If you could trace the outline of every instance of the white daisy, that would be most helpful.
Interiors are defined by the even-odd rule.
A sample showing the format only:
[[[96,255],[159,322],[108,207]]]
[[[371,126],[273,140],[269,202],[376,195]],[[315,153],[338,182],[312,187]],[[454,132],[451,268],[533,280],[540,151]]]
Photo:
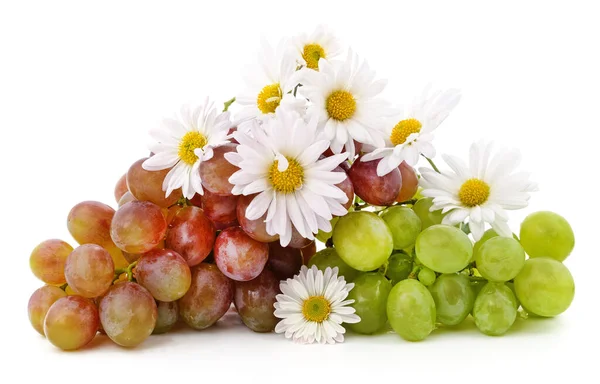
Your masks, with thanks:
[[[165,177],[163,184],[163,189],[168,197],[174,189],[182,188],[183,195],[190,200],[196,193],[203,194],[199,168],[202,161],[211,159],[213,155],[213,148],[228,143],[228,132],[232,125],[230,121],[228,112],[218,113],[213,103],[206,99],[204,104],[192,109],[188,106],[183,106],[178,119],[164,119],[160,129],[151,131],[150,135],[157,142],[149,148],[155,154],[142,164],[143,168],[149,171],[155,171],[172,168]]]
[[[429,158],[435,157],[435,149],[431,143],[433,139],[433,132],[445,119],[460,100],[461,95],[459,90],[451,89],[441,92],[430,93],[430,88],[426,87],[420,98],[415,100],[413,104],[401,111],[386,122],[385,127],[387,131],[385,137],[385,146],[363,156],[361,161],[370,161],[382,158],[377,167],[377,175],[383,176],[395,169],[404,161],[411,166],[416,166],[420,153]]]
[[[380,129],[382,123],[381,119],[387,112],[386,104],[376,97],[384,90],[386,84],[386,80],[375,80],[375,74],[364,60],[361,64],[358,57],[350,50],[346,61],[338,63],[332,63],[320,58],[319,65],[319,71],[306,70],[300,71],[302,75],[302,84],[301,93],[312,102],[308,109],[308,114],[316,114],[319,118],[319,128],[323,130],[327,139],[331,141],[331,148],[334,153],[341,153],[344,147],[352,159],[355,153],[354,140],[361,143],[383,147],[385,143],[383,137],[383,133]]]
[[[262,42],[262,51],[258,54],[258,64],[250,67],[244,75],[247,86],[246,90],[236,97],[236,101],[242,108],[236,115],[236,119],[241,122],[255,118],[264,119],[272,116],[280,105],[286,105],[293,109],[303,108],[306,104],[306,100],[294,97],[292,93],[298,82],[296,73],[297,65],[295,57],[287,43],[282,40],[275,50],[265,41]]]
[[[329,147],[329,141],[317,137],[316,118],[306,123],[299,114],[283,109],[276,111],[276,117],[263,122],[262,127],[255,123],[251,130],[251,135],[240,131],[234,132],[234,138],[238,141],[237,152],[231,152],[225,155],[228,161],[240,168],[228,180],[234,187],[231,193],[245,195],[258,194],[247,208],[246,217],[251,220],[258,219],[267,211],[266,230],[271,235],[279,234],[281,246],[287,246],[292,238],[292,225],[304,238],[313,239],[318,230],[330,231],[332,215],[342,216],[348,211],[341,205],[349,200],[347,195],[335,185],[347,178],[345,172],[332,172],[336,167],[347,158],[347,154],[339,154],[319,160],[324,151]]]
[[[359,316],[355,314],[355,309],[349,306],[355,300],[346,300],[348,294],[353,288],[355,284],[347,284],[343,277],[338,277],[338,268],[326,268],[325,273],[314,266],[310,269],[302,265],[301,272],[292,279],[281,282],[280,287],[282,294],[277,295],[276,299],[274,315],[282,320],[276,325],[275,332],[284,333],[285,337],[301,343],[311,343],[315,342],[333,344],[337,342],[343,342],[345,330],[341,323],[357,323],[361,320]]]
[[[293,46],[295,50],[297,64],[313,70],[319,70],[319,60],[322,58],[330,61],[340,54],[342,50],[338,40],[332,32],[328,30],[325,26],[319,25],[311,35],[301,34],[293,39]]]
[[[514,172],[522,159],[518,150],[501,150],[491,157],[492,145],[481,142],[472,144],[470,151],[470,156],[468,165],[455,156],[443,155],[443,159],[451,168],[452,172],[437,173],[430,168],[420,168],[421,175],[420,184],[424,189],[421,195],[434,198],[431,211],[440,210],[444,213],[451,212],[443,218],[443,224],[453,225],[463,222],[468,218],[470,229],[476,241],[480,239],[485,230],[485,224],[489,223],[494,230],[501,236],[512,237],[512,233],[507,223],[508,217],[505,210],[514,210],[526,207],[530,196],[529,192],[537,191],[537,185],[530,181],[528,172]]]

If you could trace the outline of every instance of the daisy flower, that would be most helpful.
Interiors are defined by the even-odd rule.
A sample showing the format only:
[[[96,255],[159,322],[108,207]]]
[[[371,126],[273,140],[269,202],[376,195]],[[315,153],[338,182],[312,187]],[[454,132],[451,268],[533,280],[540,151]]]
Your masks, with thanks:
[[[451,168],[452,172],[438,173],[428,168],[420,168],[422,177],[420,182],[423,188],[422,195],[433,198],[433,204],[430,211],[440,210],[444,213],[449,212],[443,219],[443,224],[453,225],[463,222],[468,218],[471,232],[476,241],[480,239],[484,232],[486,222],[500,235],[506,237],[512,237],[512,233],[507,223],[508,219],[506,210],[517,210],[527,206],[530,196],[529,192],[537,191],[537,185],[529,180],[529,174],[524,172],[514,172],[522,159],[518,150],[502,150],[492,156],[492,145],[479,142],[471,146],[468,166],[457,157],[446,155],[442,156],[444,160]]]
[[[387,111],[386,104],[376,97],[385,89],[386,81],[382,80],[374,80],[375,74],[364,60],[361,64],[358,58],[350,50],[346,61],[338,63],[332,63],[320,58],[319,65],[319,72],[307,70],[302,71],[302,94],[312,102],[307,111],[319,117],[319,128],[323,130],[327,139],[331,141],[331,148],[334,153],[341,153],[344,148],[353,159],[355,152],[354,141],[381,147],[385,145],[383,134],[379,129],[381,125],[381,119]]]
[[[430,93],[428,86],[422,94],[420,98],[415,100],[410,106],[391,118],[386,124],[385,146],[363,156],[361,161],[370,161],[378,159],[384,159],[379,162],[377,169],[378,176],[383,176],[395,169],[404,161],[411,166],[415,166],[418,162],[420,153],[429,158],[435,157],[435,149],[432,144],[433,136],[432,132],[441,124],[460,100],[461,95],[459,90],[451,89],[441,92]]]
[[[301,34],[293,39],[293,46],[295,50],[297,64],[313,70],[319,70],[319,60],[322,58],[330,61],[341,53],[341,47],[335,35],[324,26],[320,24],[311,35]]]
[[[247,86],[245,91],[236,97],[236,103],[243,107],[236,115],[236,119],[242,122],[255,118],[262,119],[272,117],[280,105],[286,105],[292,109],[305,107],[306,101],[302,98],[296,98],[290,93],[298,83],[296,72],[297,64],[294,56],[291,52],[289,47],[284,40],[274,50],[266,41],[262,41],[262,50],[258,56],[258,65],[252,66],[244,76]]]
[[[240,131],[234,132],[234,137],[238,142],[237,151],[225,154],[227,161],[240,168],[228,180],[234,186],[231,193],[245,195],[258,194],[247,208],[246,217],[250,220],[256,220],[266,212],[266,230],[271,235],[279,234],[281,246],[287,246],[291,239],[293,226],[304,238],[313,239],[318,230],[330,231],[332,215],[343,216],[348,211],[341,205],[349,200],[345,193],[335,185],[347,178],[345,172],[333,172],[333,169],[347,158],[347,154],[339,154],[319,160],[320,156],[329,146],[329,141],[317,137],[316,118],[307,123],[299,114],[283,109],[277,111],[275,118],[264,121],[261,128],[255,121],[250,134]]]
[[[353,288],[355,284],[347,284],[343,277],[338,277],[338,268],[326,268],[325,273],[314,266],[310,269],[302,265],[301,272],[292,279],[281,282],[280,287],[282,294],[277,295],[276,299],[274,315],[282,320],[276,325],[275,333],[284,333],[285,337],[301,343],[311,343],[315,342],[333,344],[337,342],[343,342],[345,330],[341,323],[357,323],[361,320],[359,316],[355,314],[355,309],[349,306],[355,300],[346,300],[348,294]]]
[[[174,189],[182,188],[183,195],[190,200],[196,193],[203,194],[203,190],[199,170],[201,162],[213,158],[213,148],[228,143],[228,132],[232,125],[229,118],[229,113],[218,113],[213,104],[206,99],[204,104],[192,109],[188,106],[183,106],[177,119],[164,119],[160,129],[151,131],[150,135],[157,142],[149,147],[154,154],[141,165],[146,170],[155,171],[172,168],[165,177],[162,187],[168,197]]]

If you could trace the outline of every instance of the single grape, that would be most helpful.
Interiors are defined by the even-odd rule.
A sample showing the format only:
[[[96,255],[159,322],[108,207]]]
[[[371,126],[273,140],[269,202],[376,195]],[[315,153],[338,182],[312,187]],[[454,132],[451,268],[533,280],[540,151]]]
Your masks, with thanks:
[[[401,281],[394,286],[390,292],[387,303],[387,315],[390,323],[395,332],[408,341],[419,341],[424,339],[435,329],[436,309],[434,301],[431,294],[423,284],[416,280],[412,279],[407,279]]]
[[[376,171],[378,163],[382,160],[376,160],[363,162],[360,156],[352,165],[348,173],[351,181],[354,187],[354,193],[366,202],[372,205],[379,206],[386,206],[394,203],[402,187],[402,180],[400,172],[397,168],[392,170],[391,172],[382,177],[378,176]]]
[[[103,248],[95,244],[84,244],[77,248],[68,256],[65,267],[65,274],[66,280],[70,288],[77,294],[87,298],[93,298],[103,295],[110,287],[114,277],[114,263],[109,253]]]
[[[443,324],[452,326],[462,323],[472,310],[474,305],[475,297],[476,297],[468,277],[462,274],[442,274],[429,289],[435,303],[437,316],[437,321]]]
[[[484,245],[479,248],[475,258],[477,268],[481,275],[489,281],[498,282],[503,282],[513,279],[523,267],[525,263],[525,253],[519,242],[512,238],[500,237],[495,237],[488,240]]]
[[[371,271],[376,269],[385,263],[391,254],[393,249],[393,238],[390,230],[383,219],[371,212],[362,211],[360,212],[352,212],[340,218],[333,232],[333,242],[340,257],[351,267],[360,271]]]
[[[126,347],[134,347],[138,345],[148,338],[153,331],[155,327],[157,319],[157,307],[154,298],[145,288],[138,284],[131,282],[123,282],[113,285],[109,291],[101,298],[99,308],[100,318],[102,326],[109,338],[117,344]]]
[[[173,250],[162,249],[164,250],[153,250],[143,255],[138,261],[135,271],[136,280],[151,293],[153,297],[157,300],[165,302],[169,302],[177,300],[185,295],[191,284],[191,272],[186,260]]]
[[[433,204],[433,198],[421,198],[414,204],[412,208],[420,219],[421,221],[421,229],[422,231],[433,225],[441,224],[443,219],[442,211],[440,210],[430,212],[430,209]]]
[[[434,271],[442,273],[452,273],[457,272],[463,269],[468,265],[472,255],[472,245],[471,241],[465,233],[459,229],[455,227],[444,225],[434,225],[421,232],[417,238],[416,245],[416,254],[421,263]]]
[[[36,290],[31,296],[28,303],[28,314],[30,322],[34,329],[44,337],[44,319],[50,307],[59,299],[68,296],[66,292],[56,286],[46,285]]]
[[[505,334],[513,324],[516,318],[517,312],[516,300],[513,293],[507,286],[502,283],[496,283],[490,282],[483,287],[477,296],[474,304],[473,315],[476,325],[481,332],[490,336],[497,336]]]
[[[404,280],[408,277],[411,272],[413,268],[413,260],[411,256],[403,252],[398,252],[393,254],[392,254],[388,260],[388,266],[386,271],[386,275],[391,281],[392,285],[396,284],[400,281]]]
[[[288,247],[282,247],[279,242],[269,243],[268,267],[279,280],[285,280],[298,274],[303,263],[302,251],[299,249]]]
[[[129,191],[125,193],[118,202],[118,206],[119,208],[126,204],[126,203],[137,200],[131,193]]]
[[[347,178],[341,182],[341,183],[335,185],[339,188],[345,193],[348,198],[348,201],[342,205],[348,210],[352,205],[354,200],[354,187],[349,177],[345,177]],[[335,168],[334,167],[333,172],[342,172],[347,173],[342,167],[339,166]]]
[[[573,249],[575,244],[575,240],[573,231],[569,223],[561,216],[555,213],[547,211],[542,211],[529,214],[521,224],[520,237],[521,244],[527,253],[531,258],[542,257],[548,257],[559,261],[563,261],[569,256]]]
[[[421,221],[414,211],[407,207],[395,206],[387,209],[381,214],[381,218],[386,222],[392,234],[394,245],[394,249],[398,250],[408,248],[414,245],[417,237],[421,231]]]
[[[237,218],[236,220],[229,222],[225,222],[213,221],[211,220],[216,230],[220,231],[221,230],[232,227],[239,227],[239,222],[238,224]]]
[[[55,239],[51,239],[43,242],[34,248],[30,256],[30,267],[34,275],[45,283],[52,285],[61,285],[65,283],[64,269],[67,258],[73,249],[69,244],[61,240]]]
[[[265,269],[258,277],[252,280],[243,282],[239,281],[235,281],[234,302],[235,306],[243,322],[247,327],[256,332],[272,332],[279,320],[274,315],[274,304],[276,301],[276,295],[280,293],[279,284],[279,279],[269,270]]]
[[[436,280],[436,276],[435,272],[430,269],[426,267],[422,267],[418,273],[417,277],[420,282],[424,285],[427,286],[431,286]]]
[[[290,247],[300,249],[305,247],[309,245],[312,241],[311,239],[305,238],[297,231],[295,227],[292,226],[292,234],[290,242],[287,247]]]
[[[129,191],[128,188],[126,178],[126,174],[125,174],[121,176],[121,177],[118,181],[115,186],[114,193],[115,201],[118,203],[122,196]]]
[[[303,264],[308,264],[309,260],[315,255],[317,251],[316,242],[312,241],[309,245],[300,249],[303,260]]]
[[[228,180],[239,168],[228,162],[224,157],[225,153],[231,152],[235,152],[237,145],[233,144],[227,144],[213,149],[213,157],[210,159],[202,162],[199,169],[200,175],[204,189],[218,195],[233,195],[231,193],[233,186]]]
[[[514,280],[514,287],[518,298],[522,305],[527,311],[543,317],[551,317],[559,315],[569,307],[574,297],[575,287],[573,278],[569,270],[561,262],[548,258],[534,258],[526,261],[524,266]]]
[[[380,273],[376,272],[365,273],[357,277],[354,281],[354,287],[349,293],[347,300],[355,300],[351,307],[355,308],[357,314],[361,319],[360,323],[348,324],[348,327],[355,332],[363,334],[372,334],[380,330],[387,323],[387,315],[386,310],[388,297],[392,287],[391,283]]]
[[[308,264],[308,268],[314,265],[320,270],[324,272],[327,267],[333,268],[338,267],[338,276],[343,276],[347,282],[353,282],[360,274],[360,272],[351,267],[343,261],[334,248],[324,248],[315,254],[310,260]]]
[[[177,202],[182,196],[182,190],[178,189],[174,191],[167,197],[163,189],[163,183],[166,176],[172,169],[166,169],[158,171],[147,171],[142,166],[143,162],[148,158],[142,158],[131,165],[127,173],[127,184],[130,192],[137,200],[144,201],[148,201],[161,207],[166,208],[171,206]]]
[[[247,281],[256,278],[263,270],[267,262],[269,255],[269,246],[253,239],[249,236],[239,227],[233,227],[224,230],[220,233],[215,242],[214,251],[214,255],[215,263],[224,275],[236,281]]]
[[[165,218],[160,207],[152,203],[144,201],[132,201],[118,209],[113,218],[111,226],[111,237],[115,244],[123,251],[130,253],[144,253],[153,249],[164,239],[167,227]]]
[[[202,263],[192,268],[192,283],[189,290],[178,302],[179,308],[179,313],[183,321],[191,327],[199,330],[204,329],[209,327],[219,320],[227,311],[232,303],[234,287],[233,282],[220,272],[216,265],[210,264]]]
[[[98,311],[95,304],[88,299],[78,296],[67,296],[56,300],[49,309],[44,320],[44,333],[49,341],[55,346],[64,350],[74,350],[82,348],[86,345],[94,338],[97,333],[99,325]]]
[[[166,237],[166,247],[175,251],[181,255],[187,262],[190,267],[199,264],[208,256],[212,249],[215,241],[216,231],[211,221],[207,218],[202,209],[192,206],[188,206],[180,210],[172,221]]]
[[[238,221],[240,226],[249,236],[258,241],[267,243],[279,240],[279,235],[269,235],[266,230],[266,225],[265,221],[267,215],[266,211],[263,216],[255,220],[247,220],[245,213],[247,208],[256,195],[250,195],[248,196],[240,196],[238,200],[237,210],[236,212]]]
[[[69,231],[75,240],[80,244],[96,244],[102,246],[107,246],[113,244],[110,234],[111,223],[116,211],[111,207],[102,203],[94,201],[84,201],[74,206],[69,213],[67,220],[67,226]]]
[[[402,186],[396,198],[396,202],[401,203],[412,199],[415,195],[418,189],[418,178],[415,170],[404,161],[403,161],[398,168],[400,172],[402,181]]]
[[[163,302],[159,301],[157,304],[157,318],[155,327],[152,334],[162,334],[170,331],[177,322],[179,318],[178,311],[178,305],[176,301],[168,302]]]
[[[205,214],[211,221],[223,223],[232,222],[237,220],[237,214],[236,210],[239,196],[221,196],[206,190],[202,199],[202,208]]]

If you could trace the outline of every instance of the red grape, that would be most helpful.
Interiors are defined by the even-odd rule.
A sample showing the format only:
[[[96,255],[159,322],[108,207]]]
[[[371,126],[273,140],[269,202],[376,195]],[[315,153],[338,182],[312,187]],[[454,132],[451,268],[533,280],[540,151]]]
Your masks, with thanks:
[[[224,230],[220,233],[215,242],[214,251],[214,258],[217,265],[221,272],[231,279],[239,281],[247,281],[256,278],[262,271],[266,263],[269,256],[269,246],[253,239],[249,236],[239,227],[232,227]]]
[[[142,201],[149,201],[161,207],[169,207],[176,203],[182,196],[182,190],[178,189],[174,191],[166,198],[165,193],[162,188],[163,182],[170,169],[155,171],[148,171],[143,168],[142,163],[148,158],[144,158],[135,162],[130,168],[127,173],[127,183],[129,190],[136,199]]]
[[[221,196],[213,193],[206,190],[202,199],[202,208],[205,214],[211,221],[223,223],[235,221],[237,218],[236,209],[239,196]]]
[[[316,254],[317,250],[315,241],[313,241],[307,246],[301,249],[301,252],[303,259],[304,264],[307,265],[310,259]]]
[[[157,301],[169,302],[177,300],[185,294],[189,288],[191,283],[191,272],[185,260],[177,253],[173,251],[164,249],[162,250],[153,250],[143,255],[138,261],[136,268],[135,276],[139,284],[145,287]]]
[[[42,335],[44,335],[44,320],[49,309],[58,299],[67,296],[67,293],[61,289],[55,286],[46,285],[36,290],[29,299],[28,306],[28,314],[30,322],[35,330]]]
[[[84,201],[74,206],[68,214],[67,223],[68,230],[76,241],[80,244],[96,244],[102,246],[113,244],[110,234],[110,227],[115,211],[112,207],[102,203],[94,201]]]
[[[196,206],[201,208],[202,206],[202,195],[196,193],[192,199],[189,199],[189,202],[192,204],[190,205]],[[203,192],[206,193],[206,190]]]
[[[399,169],[395,168],[389,173],[381,177],[377,175],[376,169],[380,160],[362,162],[360,156],[352,165],[348,174],[353,185],[355,194],[369,204],[377,206],[385,206],[390,205],[395,201],[402,186],[402,179]]]
[[[279,235],[269,235],[266,230],[266,226],[265,221],[267,213],[266,213],[261,217],[255,220],[248,220],[245,215],[246,209],[256,195],[250,195],[248,196],[240,196],[237,205],[237,219],[241,227],[249,236],[258,241],[267,243],[275,241],[279,239]]]
[[[290,242],[287,246],[294,248],[299,248],[297,249],[303,248],[307,246],[311,243],[312,240],[303,237],[295,228],[296,227],[292,227],[292,234]]]
[[[67,258],[73,249],[69,244],[61,240],[55,239],[51,239],[40,243],[32,252],[30,256],[30,267],[34,275],[45,283],[52,285],[61,285],[65,283],[64,269]]]
[[[352,183],[349,177],[346,177],[346,179],[340,183],[335,185],[339,188],[347,195],[348,199],[347,203],[341,204],[347,209],[348,209],[352,206],[354,198],[354,188]],[[347,173],[339,166],[332,171],[335,172],[342,172]]]
[[[219,320],[228,310],[232,302],[234,286],[232,281],[222,274],[216,266],[212,264],[201,263],[192,269],[192,282],[189,290],[178,302],[180,315],[183,321],[191,327],[200,330],[209,327]]]
[[[165,218],[160,207],[152,203],[144,201],[132,201],[119,208],[113,218],[111,226],[111,237],[115,244],[122,250],[128,253],[144,253],[153,249],[164,239],[167,227]]]
[[[131,193],[129,191],[125,193],[118,202],[118,206],[119,208],[131,201],[133,201],[137,200]]]
[[[103,248],[95,244],[86,244],[77,248],[68,256],[65,267],[65,275],[68,285],[75,293],[84,297],[91,298],[97,297],[105,293],[111,286],[114,276],[114,264],[110,254]]]
[[[126,178],[126,174],[124,174],[118,181],[115,187],[114,193],[115,201],[118,203],[122,196],[129,191],[128,188]]]
[[[179,317],[178,310],[179,312],[177,301],[169,302],[160,302],[160,300],[157,304],[157,319],[155,327],[152,334],[160,334],[165,333],[172,329],[177,322]]]
[[[401,174],[402,184],[400,191],[396,199],[396,201],[400,203],[410,200],[416,193],[418,189],[418,178],[416,173],[414,169],[405,162],[403,161],[398,168]]]
[[[181,255],[187,262],[190,267],[201,263],[209,254],[213,247],[216,235],[216,231],[214,226],[211,221],[207,218],[202,209],[194,206],[189,206],[181,209],[172,220],[166,238],[166,248],[171,249]]]
[[[98,311],[95,304],[88,299],[78,296],[68,296],[59,299],[50,307],[44,321],[44,333],[49,341],[56,346],[64,350],[76,350],[86,345],[94,338],[98,331],[99,325],[99,318]]]
[[[247,327],[256,332],[272,332],[279,320],[274,315],[274,304],[276,301],[276,295],[280,293],[279,284],[279,279],[269,270],[265,269],[258,277],[252,280],[244,282],[235,282],[234,303],[237,310],[243,322]]]
[[[220,195],[231,195],[231,193],[233,186],[228,180],[231,175],[240,169],[233,165],[226,160],[224,156],[225,153],[236,151],[236,144],[228,144],[213,149],[213,156],[210,160],[204,161],[201,163],[199,171],[203,187],[210,192]]]
[[[231,227],[238,227],[239,225],[238,221],[236,220],[230,222],[226,222],[212,221],[214,225],[217,230],[222,230]]]
[[[280,280],[287,280],[285,279],[290,278],[299,273],[300,269],[303,264],[303,257],[300,249],[288,247],[283,247],[277,242],[269,243],[269,250],[268,267],[275,275]]]

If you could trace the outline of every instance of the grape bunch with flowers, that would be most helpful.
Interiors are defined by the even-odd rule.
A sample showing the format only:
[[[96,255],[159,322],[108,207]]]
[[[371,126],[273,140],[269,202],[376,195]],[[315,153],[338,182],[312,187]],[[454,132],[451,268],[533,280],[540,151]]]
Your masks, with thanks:
[[[329,30],[319,26],[313,33],[286,40],[274,48],[264,43],[256,66],[246,73],[247,89],[220,108],[208,100],[198,106],[184,106],[176,117],[167,119],[152,133],[151,155],[134,163],[115,186],[116,210],[101,202],[85,201],[74,206],[67,216],[67,226],[78,247],[57,239],[43,241],[31,252],[30,265],[34,275],[46,284],[32,294],[27,308],[32,326],[58,348],[72,350],[86,346],[99,332],[125,348],[136,346],[152,335],[176,330],[178,322],[200,331],[213,325],[228,312],[236,312],[247,327],[256,332],[274,332],[300,343],[342,343],[348,327],[353,333],[370,334],[392,331],[409,341],[423,340],[438,327],[458,325],[471,316],[476,327],[486,335],[501,335],[530,314],[551,318],[567,310],[574,296],[574,279],[563,263],[574,247],[574,235],[568,222],[558,214],[545,211],[530,214],[521,224],[519,237],[510,230],[508,211],[527,207],[530,194],[538,189],[527,173],[518,170],[520,156],[517,150],[497,149],[483,140],[472,145],[466,162],[457,156],[441,155],[449,170],[435,166],[434,133],[458,104],[462,94],[456,89],[435,90],[427,86],[421,95],[401,109],[380,98],[387,83],[350,49],[343,55],[341,44]],[[233,119],[228,109],[234,102],[238,110]],[[416,170],[420,159],[430,165]]]

